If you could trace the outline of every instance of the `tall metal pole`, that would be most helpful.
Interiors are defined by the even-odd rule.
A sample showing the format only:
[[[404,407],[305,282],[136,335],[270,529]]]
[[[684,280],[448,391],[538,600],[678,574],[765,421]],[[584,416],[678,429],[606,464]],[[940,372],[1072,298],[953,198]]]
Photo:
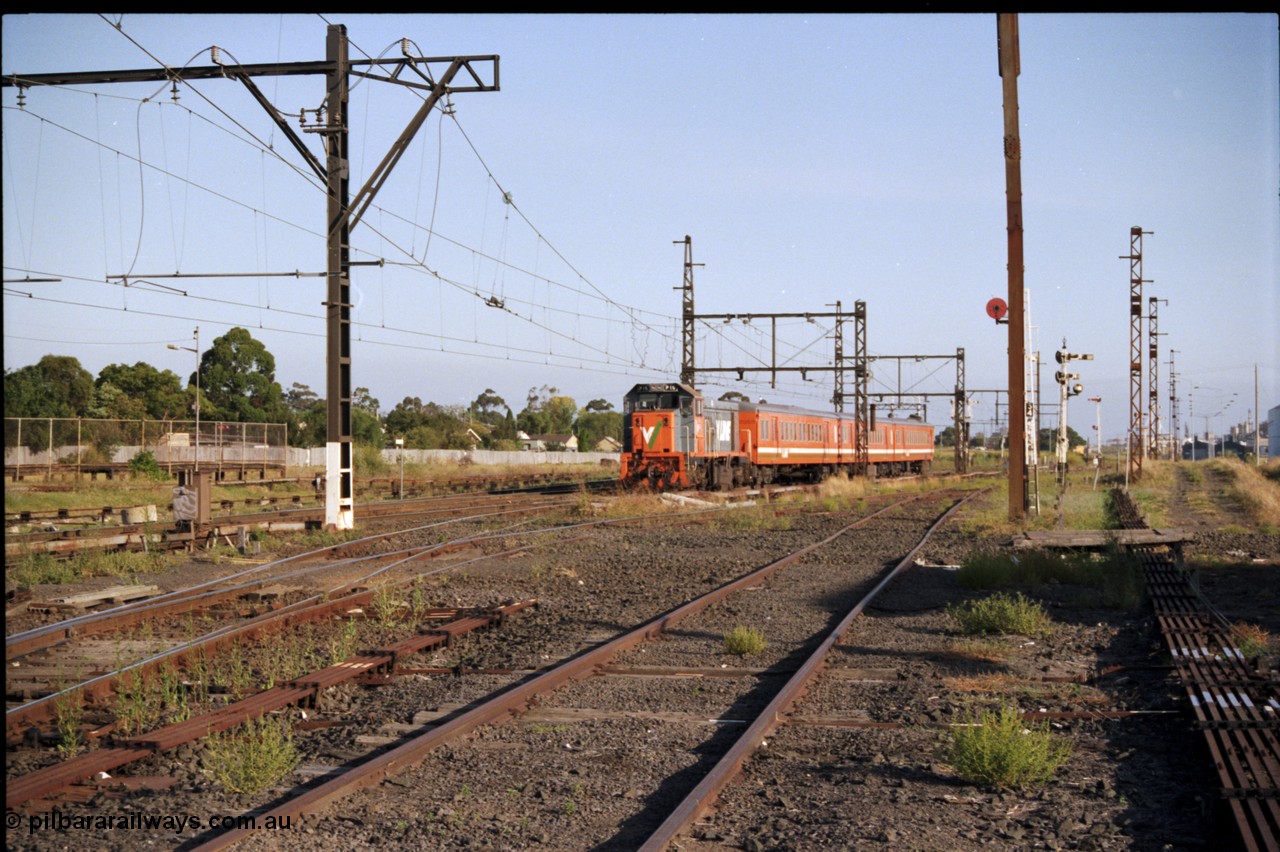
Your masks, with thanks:
[[[1130,349],[1130,411],[1128,443],[1128,464],[1126,486],[1140,479],[1145,451],[1142,392],[1143,378],[1142,320],[1143,316],[1142,285],[1146,283],[1142,277],[1142,236],[1154,232],[1144,232],[1140,226],[1133,226],[1130,231],[1130,254],[1120,258],[1130,260],[1130,318],[1131,322]]]
[[[684,256],[682,292],[682,367],[680,380],[682,384],[694,385],[696,374],[695,343],[695,318],[693,269],[691,236],[686,235],[683,241],[672,241],[676,244],[684,243]]]
[[[954,470],[959,474],[968,473],[968,455],[967,434],[968,410],[965,371],[964,348],[958,347],[956,351],[956,383],[955,387],[953,428],[955,436]]]
[[[196,368],[194,376],[194,381],[196,390],[195,411],[194,466],[197,471],[199,467],[199,449],[201,414],[200,385],[200,357],[199,328],[197,325],[194,331],[195,348],[184,347],[169,343],[166,348],[181,351],[189,351],[195,353]]]
[[[855,467],[863,476],[870,476],[872,472],[869,456],[870,405],[868,392],[869,378],[869,366],[867,348],[867,312],[865,300],[856,300],[854,309],[855,331],[854,339],[855,359],[854,373],[855,379]]]
[[[201,426],[200,351],[199,326],[196,326],[194,330],[196,366],[195,378],[196,392],[195,417],[196,418],[194,447],[195,457],[195,470],[199,470],[199,453]]]
[[[1159,404],[1158,363],[1158,302],[1169,302],[1152,296],[1148,298],[1149,310],[1148,343],[1149,367],[1148,438],[1149,454],[1152,459],[1159,459],[1160,427]]]
[[[346,26],[335,25],[328,28],[326,57],[328,61],[325,133],[327,192],[327,298],[326,302],[327,346],[326,390],[328,403],[327,418],[325,528],[348,531],[354,527],[353,443],[351,427],[352,404],[350,314],[350,242],[348,129],[349,69]]]
[[[1008,241],[1008,372],[1010,413],[1009,424],[1009,490],[1008,513],[1011,520],[1020,521],[1025,518],[1027,505],[1025,423],[1026,389],[1025,385],[1023,296],[1024,282],[1022,202],[1020,163],[1020,138],[1018,120],[1017,78],[1020,72],[1017,14],[1003,13],[998,15],[998,37],[999,71],[1002,81],[1004,129],[1003,149],[1005,161]]]
[[[1170,431],[1171,441],[1170,459],[1175,462],[1181,460],[1181,438],[1179,434],[1179,409],[1176,391],[1175,355],[1178,350],[1170,349],[1169,376]]]

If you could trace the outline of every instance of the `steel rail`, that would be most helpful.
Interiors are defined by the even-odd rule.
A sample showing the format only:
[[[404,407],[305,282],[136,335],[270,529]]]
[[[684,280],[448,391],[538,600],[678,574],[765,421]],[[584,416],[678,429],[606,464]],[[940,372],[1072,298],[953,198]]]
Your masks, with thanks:
[[[845,526],[830,536],[727,583],[594,648],[585,651],[545,672],[508,688],[493,699],[461,712],[422,734],[408,738],[398,746],[345,771],[258,816],[256,823],[265,825],[269,819],[313,813],[340,799],[417,765],[435,748],[463,736],[484,725],[502,722],[527,710],[538,697],[571,682],[589,677],[619,654],[660,635],[669,627],[737,591],[754,584],[847,533],[902,505],[933,497],[936,493],[909,496]],[[223,849],[249,836],[256,828],[241,827],[210,837],[194,848],[202,850]]]
[[[193,539],[186,537],[175,537],[181,532],[176,525],[158,527],[153,524],[127,524],[50,532],[7,533],[5,551],[7,556],[19,557],[42,545],[44,551],[59,555],[66,555],[80,549],[138,545],[145,549],[148,536],[165,536],[163,544],[170,549],[187,546]],[[521,494],[543,494],[554,496],[573,492],[573,488],[556,485],[525,490],[517,489],[460,495],[434,495],[394,501],[381,501],[360,505],[370,519],[387,520],[395,518],[448,512],[458,507],[441,505],[415,510],[403,511],[403,506],[445,500],[452,497],[474,501],[482,497],[491,499]],[[234,514],[211,518],[206,529],[214,537],[226,534],[223,529],[229,527],[252,526],[271,530],[273,525],[282,530],[296,529],[296,525],[320,520],[323,515],[323,507],[304,507]]]
[[[85,630],[89,625],[98,625],[95,633],[115,629],[155,615],[180,615],[190,610],[209,605],[230,594],[240,594],[268,582],[276,582],[315,572],[320,572],[371,559],[393,557],[421,550],[437,550],[445,544],[469,544],[477,537],[468,537],[449,542],[404,549],[374,556],[354,557],[223,589],[219,589],[196,595],[200,590],[207,589],[290,563],[399,535],[460,523],[560,506],[563,502],[549,501],[530,506],[466,516],[390,532],[380,533],[264,563],[236,573],[150,598],[75,617],[7,636],[5,642],[6,661],[67,640],[74,635],[92,635]]]
[[[848,630],[852,623],[894,578],[912,564],[917,554],[935,530],[966,502],[982,492],[975,491],[959,500],[933,522],[916,546],[885,575],[844,617],[830,634],[788,680],[764,709],[696,786],[639,848],[643,852],[656,852],[667,849],[677,836],[710,808],[721,792],[739,772],[747,759],[782,722],[805,692],[812,681],[824,668],[827,656]]]
[[[287,626],[295,622],[323,618],[346,607],[350,608],[367,604],[376,592],[363,589],[361,585],[378,575],[419,558],[437,553],[441,548],[459,546],[489,539],[510,537],[513,533],[508,530],[431,546],[421,550],[413,549],[409,555],[343,586],[290,604],[274,612],[261,615],[236,625],[222,627],[191,641],[132,664],[6,711],[6,742],[19,742],[25,730],[54,718],[55,702],[61,697],[71,693],[79,693],[83,701],[91,697],[102,697],[111,694],[119,677],[130,671],[142,676],[157,672],[163,664],[181,665],[190,653],[200,650],[212,652],[242,637],[254,637],[265,630]],[[612,525],[660,518],[670,521],[671,515],[651,515],[595,520],[529,531],[530,535],[562,532],[583,527]],[[471,560],[479,561],[520,552],[528,546],[524,545]],[[683,513],[677,517],[729,510],[734,507],[715,507]],[[467,564],[463,562],[440,567],[416,576],[427,576]],[[361,556],[347,561],[358,562],[369,558]]]
[[[1250,671],[1228,628],[1210,615],[1192,584],[1190,575],[1152,545],[1131,547],[1141,561],[1156,618],[1215,767],[1223,795],[1235,819],[1244,848],[1252,852],[1275,852],[1280,846],[1280,700],[1276,684]],[[1111,493],[1123,528],[1146,528],[1147,524],[1125,492],[1116,490]]]
[[[110,695],[122,675],[132,672],[142,677],[159,671],[163,665],[182,665],[190,654],[200,651],[212,653],[241,638],[252,638],[268,630],[284,628],[294,623],[327,618],[334,613],[367,605],[377,592],[363,587],[363,583],[392,568],[482,539],[512,534],[508,532],[466,540],[458,540],[410,550],[409,555],[353,581],[321,594],[317,594],[237,624],[220,627],[202,636],[132,664],[6,711],[6,742],[19,742],[25,730],[54,718],[56,701],[70,694],[79,694],[81,702]],[[427,576],[454,566],[444,566],[417,576]],[[346,563],[372,560],[368,557],[349,559]],[[412,582],[413,577],[400,585]]]
[[[448,644],[455,637],[501,622],[504,618],[536,604],[536,599],[530,599],[463,616],[456,610],[427,613],[426,618],[453,615],[453,620],[436,628],[374,650],[362,651],[349,658],[207,713],[145,733],[123,738],[115,747],[99,749],[8,781],[6,785],[6,808],[16,808],[39,797],[46,797],[79,781],[195,740],[224,731],[273,711],[296,705],[314,707],[320,695],[327,689],[380,674],[394,676],[398,660],[430,648]]]

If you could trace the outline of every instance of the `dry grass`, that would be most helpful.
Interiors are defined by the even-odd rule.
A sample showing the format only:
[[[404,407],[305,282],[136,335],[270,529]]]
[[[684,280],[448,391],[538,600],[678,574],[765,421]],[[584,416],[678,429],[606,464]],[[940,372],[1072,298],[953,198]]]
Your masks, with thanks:
[[[862,477],[850,478],[846,473],[840,473],[823,481],[819,486],[817,491],[819,499],[824,501],[830,499],[843,501],[847,502],[864,498],[868,491],[868,484],[866,479]]]
[[[961,661],[999,664],[1007,662],[1017,654],[1017,646],[1012,642],[998,638],[963,637],[955,639],[949,643],[948,649],[942,653],[942,657]]]
[[[1263,473],[1257,466],[1246,463],[1232,457],[1209,461],[1210,469],[1226,478],[1229,482],[1226,496],[1234,502],[1250,523],[1264,532],[1273,534],[1280,530],[1280,484]]]
[[[1250,659],[1267,655],[1271,644],[1271,635],[1267,630],[1257,625],[1241,622],[1233,623],[1231,632],[1238,648],[1245,658]]]
[[[949,677],[943,678],[943,685],[950,691],[1007,695],[1016,694],[1039,700],[1061,699],[1083,704],[1106,705],[1111,703],[1111,699],[1105,694],[1094,688],[1079,683],[1052,683],[1026,680],[1009,673],[1003,672]]]

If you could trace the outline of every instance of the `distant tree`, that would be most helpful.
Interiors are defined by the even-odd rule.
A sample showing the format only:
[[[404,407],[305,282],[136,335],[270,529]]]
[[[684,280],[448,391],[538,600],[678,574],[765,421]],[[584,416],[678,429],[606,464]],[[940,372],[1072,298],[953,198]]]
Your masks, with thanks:
[[[948,426],[938,432],[935,439],[935,445],[942,447],[954,447],[955,443],[956,435],[954,427]]]
[[[467,435],[466,409],[459,406],[441,406],[432,402],[423,403],[418,397],[406,397],[386,415],[386,429],[389,434],[405,437],[405,447],[432,449],[438,448],[469,449],[474,441]]]
[[[237,327],[214,340],[213,345],[202,354],[200,368],[202,390],[214,409],[204,416],[244,422],[289,422],[289,410],[285,404],[281,387],[275,380],[275,360],[264,344],[257,340],[245,329]]]
[[[140,361],[131,366],[124,364],[110,364],[101,370],[95,382],[94,410],[100,412],[92,416],[132,419],[146,418],[163,420],[191,417],[194,411],[195,393],[194,385],[185,393],[178,375],[169,370],[161,371],[148,363]]]
[[[729,401],[750,402],[750,398],[746,395],[738,391],[730,390],[722,394],[719,398],[720,401]]]
[[[504,413],[509,413],[510,409],[503,398],[490,388],[486,388],[471,404],[470,409],[476,420],[491,426],[496,426],[504,420]]]
[[[552,395],[558,392],[556,388],[544,385],[540,388],[532,386],[527,393],[526,406],[516,417],[516,428],[530,435],[546,434],[552,431],[549,414],[545,411],[546,404]]]
[[[88,409],[85,413],[89,418],[136,420],[143,419],[148,415],[143,400],[126,393],[113,383],[97,383]]]
[[[562,434],[571,432],[578,413],[578,406],[570,396],[556,395],[547,400],[544,410],[548,416],[549,433]]]
[[[1051,453],[1057,450],[1058,429],[1052,429],[1040,429],[1038,435],[1038,447],[1041,452]],[[1073,448],[1077,446],[1087,446],[1088,441],[1077,433],[1073,428],[1068,425],[1067,430],[1068,448]]]
[[[621,412],[592,410],[589,403],[587,408],[580,413],[574,426],[574,431],[577,436],[579,450],[586,451],[593,449],[602,438],[609,437],[621,441],[623,418]]]
[[[283,399],[290,410],[299,415],[306,411],[320,399],[316,393],[306,384],[294,382],[288,390],[284,392]]]
[[[368,388],[362,387],[357,387],[353,393],[352,402],[353,408],[365,411],[378,418],[380,413],[380,401],[372,397]]]
[[[94,390],[93,375],[83,368],[76,357],[50,355],[43,356],[38,363],[13,370],[6,369],[4,380],[4,412],[6,417],[50,417],[63,418],[85,416],[91,404]]]
[[[294,421],[289,430],[289,444],[298,447],[317,447],[324,446],[327,441],[327,408],[325,400],[316,398],[307,408],[297,414]]]
[[[381,449],[384,445],[384,434],[382,424],[376,415],[361,407],[353,407],[351,427],[353,442]]]
[[[587,403],[583,410],[587,412],[606,412],[611,411],[615,408],[612,403],[604,399],[596,399]]]

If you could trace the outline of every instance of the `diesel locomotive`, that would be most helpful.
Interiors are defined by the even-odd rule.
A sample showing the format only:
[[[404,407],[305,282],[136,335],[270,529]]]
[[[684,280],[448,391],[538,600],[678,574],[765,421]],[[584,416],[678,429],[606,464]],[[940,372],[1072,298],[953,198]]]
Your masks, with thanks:
[[[764,403],[708,399],[692,386],[676,383],[637,384],[625,397],[621,475],[624,486],[646,485],[657,490],[673,487],[717,489],[782,482],[815,482],[837,472],[857,473],[856,441],[860,431],[867,427],[851,416]],[[869,475],[928,474],[934,455],[934,427],[918,419],[873,418],[867,433]]]

